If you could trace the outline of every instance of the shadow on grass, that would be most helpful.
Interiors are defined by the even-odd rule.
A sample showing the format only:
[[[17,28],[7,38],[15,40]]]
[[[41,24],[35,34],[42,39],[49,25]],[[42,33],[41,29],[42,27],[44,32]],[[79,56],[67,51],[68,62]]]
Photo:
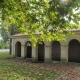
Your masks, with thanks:
[[[10,61],[10,62],[5,59],[7,58],[11,58],[11,55],[8,53],[0,53],[0,59],[1,57],[0,62],[0,80],[55,80],[55,79],[58,75],[56,71],[43,69],[38,68],[31,66],[28,65],[24,66],[21,64],[14,63]],[[6,60],[3,60],[4,59]]]
[[[43,69],[38,68],[31,66],[24,66],[20,64],[12,63],[13,62],[4,61],[0,60],[0,75],[1,73],[0,77],[1,77],[5,80],[55,80],[55,79],[58,75],[56,71]]]

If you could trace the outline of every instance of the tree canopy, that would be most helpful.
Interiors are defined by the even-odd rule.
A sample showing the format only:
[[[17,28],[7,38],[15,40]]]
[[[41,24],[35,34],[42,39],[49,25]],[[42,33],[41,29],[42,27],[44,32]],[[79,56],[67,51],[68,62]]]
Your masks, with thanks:
[[[79,8],[80,10],[80,0],[0,0],[0,9],[2,13],[2,20],[3,24],[5,22],[6,24],[5,29],[7,29],[11,26],[10,25],[14,24],[16,28],[20,30],[21,33],[28,34],[29,36],[29,38],[32,42],[43,41],[46,39],[47,41],[56,40],[60,40],[64,39],[63,37],[71,32],[67,31],[70,29],[77,28],[79,27],[80,13]],[[74,22],[76,24],[73,24]],[[71,23],[72,21],[73,23]]]

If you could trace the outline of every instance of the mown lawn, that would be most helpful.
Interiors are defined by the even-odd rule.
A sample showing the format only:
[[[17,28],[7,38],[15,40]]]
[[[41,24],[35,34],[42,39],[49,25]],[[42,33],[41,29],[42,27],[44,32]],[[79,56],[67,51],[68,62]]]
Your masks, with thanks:
[[[3,59],[0,59],[0,80],[55,80],[55,79],[58,75],[56,71],[43,69],[37,68],[32,66],[28,66],[27,64],[27,66],[23,66],[23,65],[10,62]],[[7,53],[0,53],[0,58],[10,58],[10,55]]]
[[[0,58],[10,58],[12,56],[7,52],[0,52]]]

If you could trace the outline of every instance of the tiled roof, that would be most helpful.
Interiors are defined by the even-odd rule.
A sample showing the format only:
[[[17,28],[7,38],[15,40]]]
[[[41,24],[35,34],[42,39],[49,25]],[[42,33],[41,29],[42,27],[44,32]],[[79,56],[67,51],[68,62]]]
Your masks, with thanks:
[[[13,37],[18,36],[29,35],[27,34],[23,34],[22,33],[18,34],[12,35]]]
[[[79,29],[68,29],[71,31],[75,31],[73,32],[80,31],[80,27]]]
[[[28,36],[28,34],[23,34],[22,33],[18,34],[12,35],[12,37],[21,36]],[[80,28],[76,29],[68,29],[69,31],[76,32],[80,32]],[[37,33],[35,34],[40,34],[38,33]]]

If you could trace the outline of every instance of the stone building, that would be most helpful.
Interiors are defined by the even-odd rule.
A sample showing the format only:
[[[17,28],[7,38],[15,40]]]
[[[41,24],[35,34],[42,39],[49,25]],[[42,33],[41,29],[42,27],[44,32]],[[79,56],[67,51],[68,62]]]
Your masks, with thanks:
[[[28,60],[32,60],[34,62],[78,62],[79,64],[80,60],[80,30],[78,29],[74,30],[71,30],[76,34],[74,35],[70,35],[65,37],[66,41],[62,42],[56,41],[47,42],[47,41],[42,42],[42,44],[37,44],[35,47],[33,46],[32,45],[28,38],[28,35],[18,34],[14,35],[10,38],[12,38],[12,50],[11,48],[12,52],[11,53],[12,57],[17,57],[26,58]]]

